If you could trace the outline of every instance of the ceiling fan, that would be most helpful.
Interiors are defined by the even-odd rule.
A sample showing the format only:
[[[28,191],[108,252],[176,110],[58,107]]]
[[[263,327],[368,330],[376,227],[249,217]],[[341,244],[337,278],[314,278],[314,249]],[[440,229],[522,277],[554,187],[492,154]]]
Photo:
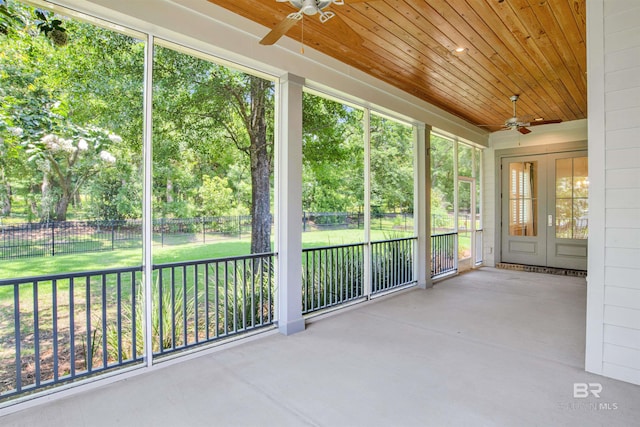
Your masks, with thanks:
[[[370,0],[275,0],[280,3],[289,2],[298,12],[292,12],[269,32],[259,43],[263,45],[273,45],[295,25],[298,21],[302,20],[305,15],[308,16],[319,15],[319,19],[322,24],[326,23],[331,19],[336,17],[336,13],[330,10],[327,10],[330,5],[340,5],[358,3],[362,3]]]
[[[518,118],[517,113],[517,109],[516,105],[520,95],[511,95],[510,99],[513,105],[513,116],[505,121],[503,125],[503,130],[510,130],[514,129],[524,135],[532,132],[528,127],[540,125],[557,123],[561,123],[563,121],[560,119],[552,119],[550,120],[536,119],[532,121],[526,121],[522,118]],[[483,126],[488,126],[486,125],[480,125]]]

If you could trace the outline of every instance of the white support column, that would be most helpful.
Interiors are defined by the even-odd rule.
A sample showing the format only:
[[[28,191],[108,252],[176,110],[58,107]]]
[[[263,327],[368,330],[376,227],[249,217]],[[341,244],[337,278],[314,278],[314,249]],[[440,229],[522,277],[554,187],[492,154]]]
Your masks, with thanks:
[[[277,147],[275,176],[276,182],[276,219],[277,285],[277,322],[280,333],[288,335],[304,330],[305,322],[302,316],[302,91],[305,79],[291,74],[286,74],[280,77],[278,94],[277,117]]]
[[[431,127],[422,124],[414,126],[414,167],[416,175],[415,184],[414,212],[415,217],[414,224],[416,234],[418,238],[417,246],[415,270],[418,286],[423,289],[432,286],[430,263],[431,241],[431,221],[430,202],[431,196],[430,161],[430,137]]]
[[[152,244],[152,119],[153,59],[154,35],[148,35],[145,47],[144,71],[143,128],[143,226],[142,234],[143,238],[143,275],[144,297],[144,356],[147,366],[153,366],[152,332]]]
[[[371,224],[371,133],[370,108],[364,110],[363,120],[364,142],[364,206],[363,210],[364,216],[364,239],[365,243],[363,257],[364,255],[363,284],[363,296],[369,298],[372,292],[371,269],[372,264],[371,243],[371,234],[370,232]]]

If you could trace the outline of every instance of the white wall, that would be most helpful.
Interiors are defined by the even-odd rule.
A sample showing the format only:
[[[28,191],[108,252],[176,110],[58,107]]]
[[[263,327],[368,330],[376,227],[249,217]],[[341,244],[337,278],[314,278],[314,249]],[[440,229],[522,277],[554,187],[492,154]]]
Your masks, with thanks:
[[[496,187],[499,169],[499,165],[496,165],[495,156],[496,150],[512,149],[535,150],[541,153],[554,151],[554,145],[583,141],[587,140],[587,120],[577,120],[571,122],[533,127],[531,134],[523,135],[516,131],[502,131],[491,134],[489,142],[489,149],[484,150],[483,157],[483,174],[482,181],[484,202],[483,207],[483,258],[485,266],[493,266],[500,261],[499,248],[500,232],[499,228],[500,220],[500,212],[496,210],[496,205],[494,201],[499,200],[500,194]]]
[[[634,383],[640,384],[640,140],[640,13],[640,2],[633,0],[589,0],[587,4],[588,75],[589,89],[589,142],[591,194],[590,199],[590,238],[587,316],[586,370]]]

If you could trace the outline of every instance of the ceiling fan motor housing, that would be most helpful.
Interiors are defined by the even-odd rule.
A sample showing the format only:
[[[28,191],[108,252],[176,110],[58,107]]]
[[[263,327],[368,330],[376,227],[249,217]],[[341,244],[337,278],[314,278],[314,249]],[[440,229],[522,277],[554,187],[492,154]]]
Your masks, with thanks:
[[[290,3],[302,13],[306,15],[314,15],[327,7],[334,1],[332,0],[289,0]]]

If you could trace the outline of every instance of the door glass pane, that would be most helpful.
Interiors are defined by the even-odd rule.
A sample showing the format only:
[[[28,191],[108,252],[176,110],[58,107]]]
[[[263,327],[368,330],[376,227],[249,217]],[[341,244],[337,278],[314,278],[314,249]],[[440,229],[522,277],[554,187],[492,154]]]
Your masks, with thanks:
[[[574,167],[573,165],[573,174],[574,198],[588,198],[588,189],[589,185],[588,176],[588,158],[586,157],[573,158]]]
[[[588,228],[588,189],[589,185],[588,176],[588,161],[587,157],[579,157],[575,158],[556,159],[556,237],[570,239],[586,239]]]
[[[573,210],[572,199],[556,199],[556,238],[572,238],[573,230],[572,231],[573,225],[572,216]]]
[[[528,236],[532,237],[537,235],[537,186],[536,182],[537,166],[537,162],[518,162],[509,164],[509,235],[514,236]]]
[[[572,172],[572,159],[570,158],[556,160],[556,199],[564,199],[571,198],[573,189]]]

